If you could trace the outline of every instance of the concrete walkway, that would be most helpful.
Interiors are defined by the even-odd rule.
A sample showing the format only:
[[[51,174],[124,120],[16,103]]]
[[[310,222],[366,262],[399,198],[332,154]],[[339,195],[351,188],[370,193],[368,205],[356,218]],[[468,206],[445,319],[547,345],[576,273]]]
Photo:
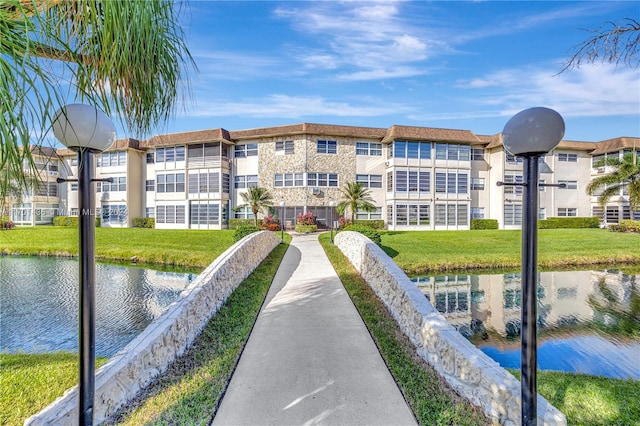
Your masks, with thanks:
[[[266,300],[218,411],[213,421],[213,425],[415,425],[416,421],[382,359],[373,341],[317,239],[317,234],[294,236],[274,279]]]

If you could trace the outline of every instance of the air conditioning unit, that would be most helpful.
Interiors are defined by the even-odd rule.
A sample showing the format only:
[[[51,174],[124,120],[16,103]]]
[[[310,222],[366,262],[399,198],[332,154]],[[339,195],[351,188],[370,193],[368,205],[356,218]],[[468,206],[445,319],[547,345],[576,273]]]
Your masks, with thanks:
[[[320,195],[321,193],[321,192],[320,188],[315,187],[313,188],[312,189],[312,194],[315,195]]]
[[[605,167],[598,167],[597,170],[598,173],[604,173],[605,171]]]

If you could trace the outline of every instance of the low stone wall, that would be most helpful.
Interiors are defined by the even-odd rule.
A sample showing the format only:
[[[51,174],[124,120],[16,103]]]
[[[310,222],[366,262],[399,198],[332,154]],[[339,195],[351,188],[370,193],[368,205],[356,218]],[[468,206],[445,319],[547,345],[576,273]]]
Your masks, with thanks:
[[[114,356],[96,372],[94,412],[94,420],[97,425],[116,412],[123,404],[132,399],[157,376],[166,370],[171,363],[186,350],[234,290],[262,261],[280,243],[280,239],[274,232],[262,231],[247,236],[224,252],[195,279],[181,294],[179,299],[168,307],[166,311],[149,325],[142,333]],[[25,421],[24,425],[78,425],[78,385],[43,410]]]
[[[335,243],[350,261],[387,307],[402,330],[417,348],[419,355],[435,368],[442,377],[458,392],[473,404],[481,408],[486,415],[494,422],[506,425],[519,425],[521,421],[521,389],[520,382],[497,363],[474,346],[450,325],[442,315],[434,308],[417,287],[381,248],[359,233],[346,231],[336,235]],[[539,425],[566,425],[566,416],[538,395],[537,405]]]

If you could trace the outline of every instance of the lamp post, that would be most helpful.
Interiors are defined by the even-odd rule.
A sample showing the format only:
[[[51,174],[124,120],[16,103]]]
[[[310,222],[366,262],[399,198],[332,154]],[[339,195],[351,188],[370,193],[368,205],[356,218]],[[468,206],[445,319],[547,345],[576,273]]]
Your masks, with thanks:
[[[505,149],[514,155],[524,158],[523,167],[524,183],[515,184],[524,186],[523,193],[522,254],[522,271],[521,356],[521,377],[522,425],[537,425],[537,314],[536,310],[537,268],[537,226],[539,183],[539,160],[541,156],[555,148],[564,135],[565,125],[561,116],[554,110],[541,107],[536,107],[521,111],[509,120],[503,129],[503,142]],[[509,185],[499,181],[497,185]]]
[[[91,184],[94,180],[92,174],[94,153],[103,151],[111,146],[116,138],[115,126],[104,113],[92,106],[80,104],[70,104],[61,108],[56,114],[52,125],[55,137],[68,148],[78,152],[78,175],[79,223],[79,275],[80,279],[79,302],[79,425],[92,425],[95,383],[95,215],[95,197]]]
[[[284,243],[284,234],[285,214],[285,201],[281,201],[280,203],[281,209],[281,244]]]
[[[329,203],[330,209],[330,217],[331,221],[330,228],[330,243],[332,244],[334,243],[333,236],[333,226],[334,228],[333,219],[333,212],[335,204],[334,200]]]

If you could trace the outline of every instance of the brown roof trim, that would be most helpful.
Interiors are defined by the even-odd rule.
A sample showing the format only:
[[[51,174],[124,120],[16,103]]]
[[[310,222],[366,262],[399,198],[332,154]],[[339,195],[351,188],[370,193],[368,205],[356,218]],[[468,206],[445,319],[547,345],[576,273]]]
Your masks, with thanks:
[[[384,143],[389,143],[396,139],[423,140],[449,142],[475,143],[482,142],[480,138],[472,132],[468,130],[463,130],[447,129],[423,127],[393,125],[387,131],[382,141]]]
[[[628,148],[640,150],[640,138],[628,137],[617,137],[619,138],[610,139],[602,141],[595,143],[596,149],[590,154],[597,155],[626,148]]]
[[[162,146],[182,144],[194,142],[222,142],[230,144],[232,143],[228,131],[222,128],[218,128],[216,129],[202,130],[159,135],[154,136],[148,140],[140,142],[140,149]]]
[[[233,131],[230,132],[231,140],[236,141],[251,139],[271,137],[284,137],[307,134],[324,135],[348,137],[357,137],[377,139],[381,139],[385,134],[386,130],[382,128],[364,127],[337,125],[333,125],[310,123],[302,123],[298,124]]]

